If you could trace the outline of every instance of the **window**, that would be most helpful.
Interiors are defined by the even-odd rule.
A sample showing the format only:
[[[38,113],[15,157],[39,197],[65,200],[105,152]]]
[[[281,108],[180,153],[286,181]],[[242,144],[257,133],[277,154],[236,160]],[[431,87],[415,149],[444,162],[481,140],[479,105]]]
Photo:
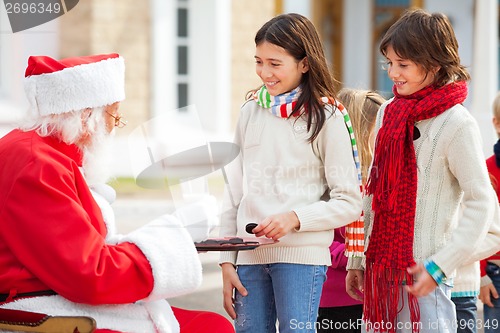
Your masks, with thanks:
[[[178,8],[177,13],[178,22],[177,27],[177,36],[180,37],[187,37],[188,35],[188,12],[187,8]]]
[[[380,54],[379,49],[380,42],[382,38],[391,25],[396,22],[396,21],[407,8],[415,4],[416,0],[376,0],[374,8],[374,23],[375,31],[374,35],[373,66],[373,74],[374,82],[371,84],[387,98],[392,97],[392,82],[387,75],[386,71],[382,69],[382,65],[385,61],[384,57]]]
[[[179,108],[181,108],[188,105],[188,84],[186,83],[178,83],[177,87],[178,91],[178,102]],[[180,109],[183,110],[187,110],[185,109]]]
[[[189,49],[188,45],[189,37],[189,17],[188,0],[178,0],[177,3],[177,108],[182,110],[189,102],[189,86],[188,82],[189,72]]]
[[[177,60],[178,58],[177,69],[178,67],[177,73],[180,75],[187,75],[188,73],[188,47],[186,46],[178,46],[177,51]]]
[[[385,8],[394,7],[409,7],[410,5],[410,0],[376,0],[376,6],[379,7],[387,7]]]

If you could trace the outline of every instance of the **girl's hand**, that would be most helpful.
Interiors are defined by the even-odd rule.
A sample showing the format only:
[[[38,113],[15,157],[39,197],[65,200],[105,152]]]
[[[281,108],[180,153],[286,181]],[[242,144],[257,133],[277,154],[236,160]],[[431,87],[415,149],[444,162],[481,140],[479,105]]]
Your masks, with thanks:
[[[437,287],[437,283],[427,271],[422,263],[418,264],[408,268],[408,272],[414,276],[414,280],[416,280],[413,285],[407,285],[406,288],[407,291],[417,297],[420,297],[428,295],[431,292]]]
[[[364,270],[348,270],[346,278],[346,291],[349,296],[359,301],[363,301],[363,294],[364,274]]]
[[[494,307],[493,303],[491,301],[491,297],[498,299],[499,297],[498,293],[493,283],[490,283],[480,288],[479,298],[482,302],[484,304],[492,308]]]
[[[280,238],[284,236],[293,229],[300,227],[300,223],[298,218],[294,211],[285,213],[269,216],[259,223],[259,225],[253,229],[253,233],[258,237],[263,236],[274,240],[275,241],[279,240]]]
[[[224,309],[233,320],[235,320],[237,316],[234,307],[234,289],[236,288],[243,296],[247,296],[248,292],[242,284],[236,271],[235,267],[230,263],[221,263],[223,282],[223,301]]]

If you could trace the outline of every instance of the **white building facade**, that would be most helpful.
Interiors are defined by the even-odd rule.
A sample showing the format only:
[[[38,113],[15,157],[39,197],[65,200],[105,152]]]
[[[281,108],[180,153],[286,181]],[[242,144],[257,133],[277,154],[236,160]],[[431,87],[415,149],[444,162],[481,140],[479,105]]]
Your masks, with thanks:
[[[297,12],[309,17],[318,28],[325,44],[325,50],[336,76],[345,86],[363,89],[372,89],[390,93],[390,84],[379,63],[378,42],[386,29],[407,8],[415,5],[430,11],[444,12],[452,21],[459,43],[462,62],[471,71],[470,93],[466,105],[478,121],[483,133],[485,155],[490,155],[496,138],[491,121],[491,104],[498,89],[498,24],[499,0],[262,0],[250,2],[235,0],[151,0],[141,2],[142,9],[132,0],[91,0],[80,3],[67,14],[60,18],[35,28],[12,34],[4,7],[0,8],[0,136],[15,126],[16,120],[22,117],[27,107],[23,89],[23,78],[28,56],[43,54],[58,57],[98,53],[117,52],[125,56],[127,71],[127,99],[122,105],[123,114],[130,120],[127,128],[117,133],[116,176],[132,176],[137,173],[132,164],[127,138],[145,122],[161,119],[150,128],[152,136],[165,136],[159,140],[171,150],[180,143],[196,145],[204,141],[221,141],[230,140],[245,92],[259,85],[259,81],[254,72],[254,51],[253,38],[258,28],[274,15],[284,12]]]

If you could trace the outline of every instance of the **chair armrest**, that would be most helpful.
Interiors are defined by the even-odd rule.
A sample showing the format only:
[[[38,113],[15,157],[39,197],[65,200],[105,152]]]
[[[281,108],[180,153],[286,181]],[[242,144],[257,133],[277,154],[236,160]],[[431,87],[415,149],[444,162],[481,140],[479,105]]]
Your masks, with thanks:
[[[30,332],[49,333],[90,333],[94,331],[96,327],[95,319],[83,316],[50,316],[46,314],[33,312],[7,309],[0,309],[0,329],[4,330]]]

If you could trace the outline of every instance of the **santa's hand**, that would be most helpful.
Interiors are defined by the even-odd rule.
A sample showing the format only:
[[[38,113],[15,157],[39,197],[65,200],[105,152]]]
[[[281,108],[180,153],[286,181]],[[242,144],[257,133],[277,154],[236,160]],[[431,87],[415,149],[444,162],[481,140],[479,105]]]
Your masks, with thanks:
[[[219,220],[218,217],[218,206],[215,197],[207,195],[200,200],[190,204],[188,204],[177,209],[172,215],[179,219],[191,236],[194,242],[199,242],[207,239],[211,230],[218,225]]]

